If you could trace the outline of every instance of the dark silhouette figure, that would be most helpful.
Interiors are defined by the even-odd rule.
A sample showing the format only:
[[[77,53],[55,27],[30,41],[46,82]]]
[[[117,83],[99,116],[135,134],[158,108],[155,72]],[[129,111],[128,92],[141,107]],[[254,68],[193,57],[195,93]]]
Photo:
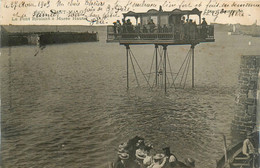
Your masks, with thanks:
[[[202,20],[201,27],[201,36],[203,39],[207,38],[207,21],[206,23],[205,18],[202,18],[203,22]]]

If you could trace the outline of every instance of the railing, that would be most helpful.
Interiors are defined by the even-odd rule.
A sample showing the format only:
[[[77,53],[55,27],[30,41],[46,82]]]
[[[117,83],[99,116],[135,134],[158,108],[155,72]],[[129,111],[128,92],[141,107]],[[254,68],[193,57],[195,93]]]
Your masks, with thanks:
[[[209,40],[213,40],[214,38],[214,27],[213,25],[209,25],[205,26],[198,25],[191,27],[170,27],[170,26],[146,28],[144,25],[144,27],[134,26],[129,27],[129,24],[127,28],[127,26],[107,26],[107,39],[108,41],[121,40],[150,40],[154,39],[167,40],[194,40],[199,39],[202,41]]]

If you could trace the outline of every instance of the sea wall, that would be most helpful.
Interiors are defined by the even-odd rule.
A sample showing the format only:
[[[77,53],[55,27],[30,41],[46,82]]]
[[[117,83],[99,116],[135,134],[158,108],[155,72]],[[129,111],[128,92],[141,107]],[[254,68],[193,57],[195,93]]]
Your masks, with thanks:
[[[257,111],[257,91],[258,85],[260,85],[258,77],[260,65],[260,55],[243,55],[245,56],[241,56],[241,60],[240,71],[238,79],[238,83],[239,87],[238,86],[237,103],[237,107],[235,110],[235,116],[232,122],[232,135],[234,139],[234,141],[238,141],[243,140],[248,132],[251,132],[256,129]]]
[[[71,33],[63,32],[57,32],[53,33],[45,33],[41,35],[40,34],[39,40],[41,45],[52,44],[70,43],[75,42],[91,42],[98,41],[97,35],[98,34],[93,32],[91,33],[87,32],[83,33],[69,32]]]
[[[31,45],[35,45],[42,44],[40,45],[53,44],[69,43],[78,42],[91,42],[98,41],[98,33],[93,31],[89,32],[86,27],[80,26],[82,27],[69,28],[66,26],[60,27],[62,26],[31,26],[33,27],[27,26],[1,26],[1,44],[0,46],[8,46]]]

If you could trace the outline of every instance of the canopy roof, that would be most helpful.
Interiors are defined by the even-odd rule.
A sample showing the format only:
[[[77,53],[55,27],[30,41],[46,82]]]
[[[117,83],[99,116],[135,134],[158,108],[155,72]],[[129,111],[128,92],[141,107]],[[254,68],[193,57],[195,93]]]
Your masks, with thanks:
[[[128,13],[123,13],[124,18],[125,17],[130,17],[128,16],[135,17],[149,16],[154,15],[169,15],[167,16],[172,15],[198,15],[200,16],[202,12],[203,11],[200,11],[196,8],[195,8],[191,10],[185,10],[175,9],[171,11],[165,11],[161,10],[151,9],[144,13],[145,12],[140,13],[136,13],[132,11],[126,12]]]

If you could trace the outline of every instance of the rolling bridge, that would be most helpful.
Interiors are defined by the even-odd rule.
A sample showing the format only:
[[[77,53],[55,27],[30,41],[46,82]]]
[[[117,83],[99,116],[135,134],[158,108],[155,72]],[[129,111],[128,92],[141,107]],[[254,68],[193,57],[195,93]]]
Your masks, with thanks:
[[[181,81],[186,80],[190,63],[191,60],[192,76],[192,87],[194,87],[194,54],[195,46],[200,43],[213,42],[215,41],[214,36],[214,26],[206,24],[205,18],[201,18],[201,12],[196,7],[192,10],[183,10],[175,9],[171,11],[163,11],[161,5],[159,10],[151,9],[144,13],[136,13],[131,11],[123,14],[122,24],[119,20],[112,25],[107,27],[107,42],[118,42],[126,47],[127,67],[127,88],[129,88],[129,57],[132,64],[133,64],[133,59],[137,64],[149,86],[152,87],[142,70],[130,49],[130,45],[154,45],[155,47],[155,70],[155,82],[153,83],[156,87],[161,82],[166,93],[167,87],[167,80],[169,81],[167,74],[167,66],[171,71],[171,68],[167,51],[167,47],[171,45],[191,45],[190,49],[176,77],[178,76],[182,68],[184,68],[184,73],[182,74]],[[199,23],[197,24],[190,19],[190,16],[198,17]],[[136,21],[135,25],[131,23],[129,17],[134,17]],[[158,54],[162,58],[158,62]],[[175,78],[170,86],[174,86]],[[133,66],[135,76],[137,81],[136,72]],[[163,52],[160,52],[159,48],[160,46]],[[172,71],[171,72],[171,76],[173,76]],[[166,64],[168,59],[168,65]]]

